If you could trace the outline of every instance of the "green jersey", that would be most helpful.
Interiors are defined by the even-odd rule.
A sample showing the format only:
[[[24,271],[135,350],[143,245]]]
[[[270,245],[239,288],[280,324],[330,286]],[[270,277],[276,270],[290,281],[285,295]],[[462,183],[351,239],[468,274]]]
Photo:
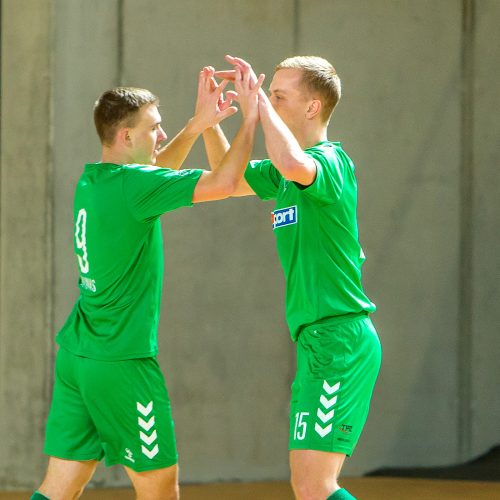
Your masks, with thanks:
[[[203,170],[174,170],[148,166],[98,163],[86,165],[76,188],[74,207],[74,245],[79,271],[79,283],[80,295],[67,321],[57,336],[57,342],[74,354],[98,360],[123,360],[153,356],[158,352],[157,335],[163,274],[163,251],[160,215],[183,206],[191,206],[194,188]]]
[[[245,173],[247,182],[261,199],[276,199],[276,208],[272,215],[272,224],[276,238],[279,257],[284,271],[286,282],[286,315],[292,338],[296,341],[302,328],[328,318],[362,312],[375,312],[375,306],[364,293],[361,282],[361,269],[365,258],[358,240],[358,230],[356,217],[357,203],[357,188],[354,165],[339,143],[322,142],[304,151],[315,161],[317,172],[314,182],[307,188],[285,179],[269,160],[251,161]]]

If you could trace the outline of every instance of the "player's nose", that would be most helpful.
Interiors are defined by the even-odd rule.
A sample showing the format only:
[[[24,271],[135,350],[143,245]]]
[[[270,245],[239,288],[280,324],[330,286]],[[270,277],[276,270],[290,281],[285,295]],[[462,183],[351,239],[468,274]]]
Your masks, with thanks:
[[[159,132],[158,141],[161,142],[166,140],[167,139],[167,135],[164,130],[160,127]]]

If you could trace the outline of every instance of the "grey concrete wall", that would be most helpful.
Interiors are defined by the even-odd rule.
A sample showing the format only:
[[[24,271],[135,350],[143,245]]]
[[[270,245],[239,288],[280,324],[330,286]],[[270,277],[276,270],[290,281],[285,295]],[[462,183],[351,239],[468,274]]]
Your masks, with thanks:
[[[500,33],[497,28],[500,17],[500,3],[495,0],[480,1],[476,14],[476,27],[474,41],[475,72],[473,102],[473,190],[472,267],[472,318],[470,367],[471,371],[471,389],[470,400],[471,422],[470,444],[472,453],[478,454],[495,442],[500,443],[500,398],[498,388],[500,376],[500,337],[496,311],[500,297],[499,285],[500,269],[500,232],[499,228],[500,202],[500,120],[494,110],[500,109],[500,87],[497,83],[498,75],[498,47],[500,43]]]
[[[98,159],[99,149],[91,118],[92,101],[105,89],[118,83],[148,87],[161,97],[163,120],[170,137],[187,121],[193,110],[198,70],[205,64],[224,65],[223,54],[232,52],[248,59],[271,79],[274,63],[296,52],[320,54],[334,62],[343,81],[343,99],[331,124],[330,139],[341,140],[356,162],[360,189],[360,237],[366,253],[365,287],[380,308],[374,318],[384,346],[384,362],[367,427],[355,456],[345,466],[345,474],[358,474],[385,465],[450,464],[483,452],[499,441],[500,399],[493,383],[500,375],[496,360],[499,346],[493,310],[498,298],[498,120],[492,111],[499,99],[493,40],[500,7],[494,0],[478,1],[472,40],[473,92],[464,95],[462,1],[340,1],[312,0],[179,2],[135,1],[24,0],[32,17],[26,19],[14,0],[2,1],[2,97],[0,369],[1,423],[0,487],[34,486],[44,472],[41,446],[53,365],[53,336],[63,322],[76,295],[76,273],[71,250],[73,188],[84,162]],[[160,357],[172,398],[181,461],[182,481],[283,478],[287,476],[287,410],[295,358],[284,320],[283,281],[268,220],[273,205],[248,198],[201,205],[165,216],[166,277],[160,332]],[[463,200],[464,96],[473,104],[471,136],[473,199]],[[121,470],[101,467],[93,483],[110,486],[128,483]],[[469,291],[470,350],[464,351],[462,287]],[[187,161],[187,166],[203,166],[206,162],[201,142]],[[464,202],[473,220],[470,244],[464,244]],[[28,122],[37,124],[28,149],[21,127]],[[234,116],[224,126],[230,137],[235,132],[239,118]],[[461,267],[465,251],[471,269],[466,282]],[[266,155],[259,137],[254,157]],[[462,388],[464,364],[470,388]],[[19,209],[19,198],[31,201]],[[465,444],[458,436],[467,429]]]
[[[51,391],[53,339],[53,301],[52,204],[53,196],[51,180],[53,165],[51,142],[52,136],[51,116],[52,94],[52,38],[51,1],[25,0],[21,9],[18,2],[2,2],[1,46],[1,159],[0,182],[0,486],[20,487],[32,484],[40,474],[43,465],[42,448],[45,420]]]

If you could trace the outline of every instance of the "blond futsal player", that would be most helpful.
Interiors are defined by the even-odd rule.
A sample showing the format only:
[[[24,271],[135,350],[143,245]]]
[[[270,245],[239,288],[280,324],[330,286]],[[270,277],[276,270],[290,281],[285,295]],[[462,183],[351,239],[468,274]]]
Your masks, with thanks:
[[[286,280],[286,317],[297,352],[297,372],[292,387],[289,443],[292,484],[297,500],[345,500],[355,498],[339,485],[337,480],[346,456],[352,455],[367,418],[371,396],[381,363],[381,349],[378,337],[369,315],[375,311],[375,306],[365,294],[360,279],[365,256],[358,241],[357,209],[357,187],[354,165],[340,143],[327,140],[327,128],[333,111],[341,96],[340,80],[331,64],[320,57],[292,57],[277,65],[270,89],[269,99],[262,90],[259,94],[259,113],[269,159],[249,163],[235,196],[255,195],[264,200],[276,200],[272,226]],[[219,126],[203,134],[210,159],[221,158],[228,146]],[[251,70],[250,65],[241,59],[228,56],[227,60],[239,71]],[[216,76],[231,78],[235,73],[223,71]]]

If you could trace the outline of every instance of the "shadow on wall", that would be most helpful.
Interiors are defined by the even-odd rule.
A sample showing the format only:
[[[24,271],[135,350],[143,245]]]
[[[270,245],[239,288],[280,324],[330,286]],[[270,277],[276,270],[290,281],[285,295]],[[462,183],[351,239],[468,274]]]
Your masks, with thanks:
[[[481,481],[496,481],[500,482],[500,445],[493,448],[487,453],[475,459],[459,465],[453,466],[428,468],[430,467],[408,468],[383,468],[367,474],[367,476],[382,476],[403,477],[424,478],[458,480]]]

